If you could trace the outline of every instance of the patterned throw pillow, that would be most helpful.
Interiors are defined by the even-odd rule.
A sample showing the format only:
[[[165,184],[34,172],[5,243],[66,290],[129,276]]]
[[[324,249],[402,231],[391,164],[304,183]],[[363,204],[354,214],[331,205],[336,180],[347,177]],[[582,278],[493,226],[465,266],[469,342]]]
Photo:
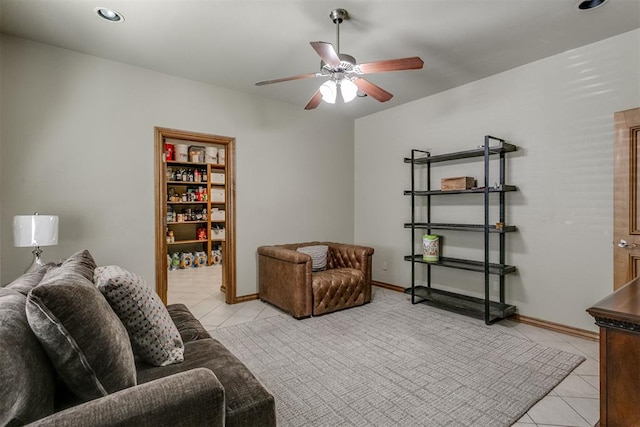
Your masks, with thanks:
[[[63,267],[47,272],[39,285],[33,288],[28,294],[26,304],[26,314],[29,325],[45,350],[61,379],[75,395],[85,400],[91,400],[136,385],[136,374],[134,357],[128,335],[126,330],[105,299],[90,281],[76,272]]]
[[[312,269],[314,272],[319,271],[324,271],[326,268],[326,262],[328,249],[328,245],[314,245],[312,246],[299,247],[296,251],[309,255],[312,259]]]
[[[164,366],[184,361],[184,345],[177,328],[173,322],[166,308],[158,296],[144,281],[141,277],[118,266],[96,267],[94,280],[95,284],[102,293],[127,329],[135,355],[144,361],[155,366]]]

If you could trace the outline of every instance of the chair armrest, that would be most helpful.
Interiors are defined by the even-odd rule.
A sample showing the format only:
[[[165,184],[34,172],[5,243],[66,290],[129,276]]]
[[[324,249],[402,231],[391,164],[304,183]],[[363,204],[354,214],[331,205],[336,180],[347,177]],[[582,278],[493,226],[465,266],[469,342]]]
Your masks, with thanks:
[[[310,317],[311,313],[312,291],[311,287],[312,275],[312,261],[310,256],[292,249],[275,246],[263,246],[258,248],[259,296],[261,300],[266,301],[289,313],[296,318]]]
[[[349,244],[329,243],[330,251],[329,268],[352,268],[362,270],[366,275],[366,269],[371,266],[371,258],[374,253],[374,248]]]
[[[328,243],[329,247],[329,255],[327,265],[328,268],[350,268],[357,269],[363,272],[364,276],[365,290],[365,302],[371,302],[372,270],[372,257],[374,253],[374,249],[370,247],[348,244],[332,243]]]
[[[122,390],[104,397],[75,406],[36,421],[28,426],[82,427],[123,426],[133,426],[154,427],[165,425],[186,427],[191,426],[225,426],[225,399],[224,388],[211,370],[204,368],[197,368],[155,380]]]
[[[311,257],[308,255],[291,249],[275,246],[262,246],[258,248],[258,254],[261,255],[279,260],[296,264],[303,264],[308,262],[311,263]]]

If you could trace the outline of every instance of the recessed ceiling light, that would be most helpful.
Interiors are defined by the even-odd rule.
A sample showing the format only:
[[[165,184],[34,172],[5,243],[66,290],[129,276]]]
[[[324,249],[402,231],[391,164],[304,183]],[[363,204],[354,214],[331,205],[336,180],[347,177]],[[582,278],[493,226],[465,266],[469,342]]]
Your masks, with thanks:
[[[592,10],[599,7],[603,5],[608,0],[580,0],[576,5],[577,9],[581,11],[585,11]]]
[[[113,22],[124,22],[124,16],[118,12],[108,8],[102,7],[98,7],[94,9],[94,10],[99,17],[108,21]]]

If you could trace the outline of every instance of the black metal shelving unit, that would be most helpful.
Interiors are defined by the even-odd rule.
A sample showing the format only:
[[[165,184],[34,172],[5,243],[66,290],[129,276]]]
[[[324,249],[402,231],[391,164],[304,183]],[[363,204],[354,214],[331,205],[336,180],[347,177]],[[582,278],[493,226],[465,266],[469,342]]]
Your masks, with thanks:
[[[411,149],[411,158],[405,158],[403,162],[411,164],[411,190],[403,192],[411,197],[411,223],[405,223],[404,227],[412,231],[411,243],[412,255],[405,256],[405,260],[411,262],[411,287],[405,291],[411,294],[413,304],[422,303],[483,319],[487,325],[514,314],[517,307],[505,303],[505,276],[516,271],[516,266],[505,265],[505,233],[517,231],[516,226],[505,224],[505,193],[518,190],[516,186],[505,184],[505,154],[516,151],[517,147],[506,142],[502,139],[487,135],[484,139],[483,147],[475,149],[433,156],[427,151]],[[484,236],[484,261],[442,257],[436,262],[423,261],[421,254],[416,254],[416,230],[426,230],[428,235],[433,230],[454,230],[476,232],[482,232]],[[484,159],[484,186],[465,190],[431,190],[431,164],[475,157]],[[484,222],[480,224],[467,224],[439,223],[431,221],[431,197],[454,194],[483,194],[484,202]],[[431,284],[431,270],[433,266],[459,269],[484,273],[484,298],[478,298],[433,288]],[[497,194],[499,198],[499,226],[489,224],[490,194]],[[499,180],[496,186],[490,187],[489,170],[492,156],[496,157],[499,164]],[[489,255],[490,235],[494,234],[499,240],[499,262],[490,262]],[[426,222],[417,222],[415,209],[417,197],[426,198]],[[427,286],[415,285],[416,267],[421,264],[427,265]],[[499,301],[491,301],[490,296],[490,275],[499,275]],[[426,167],[426,189],[416,187],[415,167]]]

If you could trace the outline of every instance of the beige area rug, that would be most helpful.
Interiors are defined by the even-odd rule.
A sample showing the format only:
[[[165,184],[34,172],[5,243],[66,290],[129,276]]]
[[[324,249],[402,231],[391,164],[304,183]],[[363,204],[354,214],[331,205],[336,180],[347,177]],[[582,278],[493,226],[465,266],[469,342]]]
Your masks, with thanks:
[[[423,305],[412,305],[402,293],[378,291],[369,305],[299,321],[283,315],[213,330],[212,335],[223,343],[248,366],[275,398],[278,426],[510,426],[523,415],[583,361],[582,357],[538,344],[504,332],[504,328],[485,326],[474,321]]]

